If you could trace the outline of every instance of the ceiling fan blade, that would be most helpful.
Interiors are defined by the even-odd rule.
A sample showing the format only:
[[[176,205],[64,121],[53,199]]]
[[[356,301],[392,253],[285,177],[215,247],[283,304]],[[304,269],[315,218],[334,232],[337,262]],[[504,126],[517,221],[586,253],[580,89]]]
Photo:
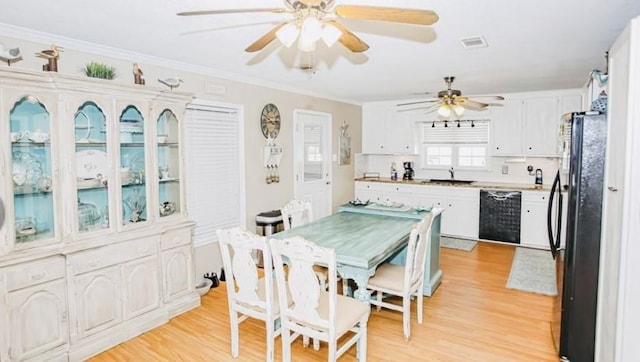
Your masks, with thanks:
[[[504,97],[500,96],[492,95],[465,95],[466,98],[480,98],[496,100],[504,100]]]
[[[419,101],[404,103],[398,104],[395,106],[402,106],[413,105],[417,104],[428,103],[438,102],[441,101],[437,98],[433,99],[431,99]]]
[[[278,13],[282,13],[289,12],[289,10],[282,8],[251,8],[247,9],[237,9],[215,10],[192,11],[180,12],[176,14],[179,16],[209,15],[224,14],[240,13],[263,12]]]
[[[429,10],[409,9],[387,7],[367,6],[344,5],[340,5],[335,8],[336,15],[345,18],[369,20],[374,20],[404,23],[419,25],[431,25],[438,21],[439,17],[435,12]]]
[[[466,99],[468,100],[462,99],[458,104],[464,108],[472,110],[482,110],[488,107],[490,105],[488,104],[470,100]]]
[[[436,104],[432,105],[428,105],[415,107],[404,109],[398,109],[398,112],[404,112],[418,110],[424,110],[424,113],[427,113],[432,112],[440,108],[440,104]]]
[[[247,52],[254,52],[262,50],[266,46],[274,40],[276,39],[276,32],[287,23],[281,23],[276,26],[244,50]]]
[[[340,23],[334,20],[329,20],[326,22],[334,26],[343,33],[339,39],[340,43],[342,44],[354,53],[358,53],[363,52],[369,49],[368,45],[353,33],[350,31]]]

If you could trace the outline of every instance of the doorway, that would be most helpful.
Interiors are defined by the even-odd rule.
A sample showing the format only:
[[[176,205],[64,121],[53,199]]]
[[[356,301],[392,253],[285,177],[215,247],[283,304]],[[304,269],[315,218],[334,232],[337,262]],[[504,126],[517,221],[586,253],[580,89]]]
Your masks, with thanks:
[[[294,197],[297,199],[312,202],[314,220],[331,214],[332,200],[331,149],[332,151],[331,134],[332,114],[306,110],[294,110],[294,150],[293,154],[294,162]]]

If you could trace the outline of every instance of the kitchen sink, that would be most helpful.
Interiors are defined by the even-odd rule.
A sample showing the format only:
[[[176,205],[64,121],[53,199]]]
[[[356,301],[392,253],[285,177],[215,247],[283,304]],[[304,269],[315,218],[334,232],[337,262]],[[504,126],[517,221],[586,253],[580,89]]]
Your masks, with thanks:
[[[476,181],[471,180],[468,180],[450,179],[431,179],[427,181],[423,181],[423,183],[432,183],[451,184],[470,184]]]

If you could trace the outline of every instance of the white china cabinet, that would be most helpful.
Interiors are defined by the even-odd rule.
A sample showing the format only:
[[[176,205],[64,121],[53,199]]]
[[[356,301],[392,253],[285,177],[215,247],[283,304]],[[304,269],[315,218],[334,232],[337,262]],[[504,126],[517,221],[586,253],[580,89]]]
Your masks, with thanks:
[[[0,193],[5,208],[6,220],[0,231],[0,322],[13,328],[0,330],[0,361],[84,359],[167,321],[170,317],[200,305],[194,286],[192,235],[193,222],[186,217],[182,120],[186,104],[193,98],[189,94],[142,86],[120,84],[113,81],[0,68],[0,140]]]

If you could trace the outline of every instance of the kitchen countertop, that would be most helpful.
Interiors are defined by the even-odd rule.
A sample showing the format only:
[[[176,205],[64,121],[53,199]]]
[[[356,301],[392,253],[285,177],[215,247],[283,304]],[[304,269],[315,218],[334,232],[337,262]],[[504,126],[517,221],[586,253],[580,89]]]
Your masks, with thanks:
[[[462,183],[457,183],[455,184],[439,181],[434,182],[427,179],[401,180],[403,179],[393,180],[389,178],[384,178],[356,178],[355,181],[374,182],[409,185],[447,186],[473,188],[499,189],[520,190],[543,191],[550,191],[551,187],[550,185],[542,185],[542,187],[538,187],[534,184],[514,183],[504,183],[480,181],[468,184]]]

